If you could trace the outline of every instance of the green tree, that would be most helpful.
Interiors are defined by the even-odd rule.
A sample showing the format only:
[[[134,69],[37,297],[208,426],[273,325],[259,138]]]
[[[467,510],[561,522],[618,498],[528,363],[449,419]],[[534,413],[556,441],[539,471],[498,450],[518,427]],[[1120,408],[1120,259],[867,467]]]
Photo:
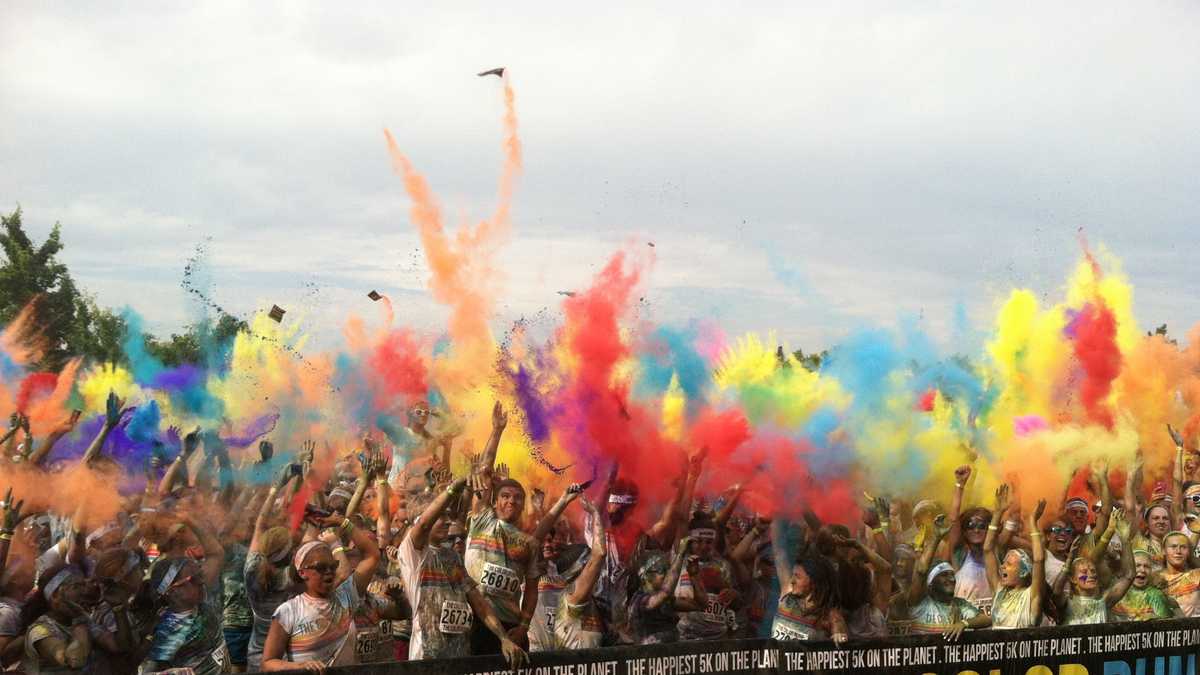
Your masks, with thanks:
[[[77,325],[80,308],[85,302],[64,264],[56,257],[63,247],[60,236],[60,225],[56,223],[48,237],[39,245],[35,245],[23,228],[20,207],[7,216],[0,215],[0,249],[5,257],[0,267],[0,325],[7,325],[27,305],[32,302],[33,323],[37,327],[44,342],[44,355],[37,367],[46,370],[58,370],[78,351],[71,342],[81,335]]]

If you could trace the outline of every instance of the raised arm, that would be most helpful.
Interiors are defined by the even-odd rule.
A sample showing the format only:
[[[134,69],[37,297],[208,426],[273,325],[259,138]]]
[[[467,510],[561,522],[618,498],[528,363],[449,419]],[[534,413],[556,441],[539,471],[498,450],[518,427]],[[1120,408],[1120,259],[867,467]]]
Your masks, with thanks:
[[[14,532],[21,519],[21,510],[23,506],[24,499],[14,503],[10,486],[2,503],[3,511],[0,526],[0,577],[4,573]]]
[[[580,483],[576,483],[569,486],[547,513],[537,524],[531,536],[534,541],[541,542],[548,533],[552,531],[557,521],[570,503],[583,494],[584,486]]]
[[[105,421],[97,435],[85,452],[82,458],[84,465],[92,462],[99,454],[110,433],[114,430],[132,409],[124,406],[125,401],[117,397],[115,392],[110,391],[106,401],[106,414]]]
[[[1063,572],[1059,576],[1052,589],[1052,599],[1060,614],[1065,612],[1069,598],[1066,592],[1067,583],[1073,572],[1073,565],[1079,551],[1083,537],[1076,537],[1073,541],[1066,560]]]
[[[1101,503],[1099,512],[1097,516],[1093,531],[1102,532],[1107,529],[1112,503],[1111,490],[1109,484],[1109,470],[1107,461],[1101,461],[1094,470],[1097,492]]]
[[[781,588],[787,589],[791,583],[792,569],[792,564],[788,557],[786,549],[786,532],[781,520],[777,519],[770,523],[772,556],[776,569],[776,574]]]
[[[965,487],[972,473],[972,468],[968,465],[962,465],[954,471],[955,488],[948,517],[950,528],[947,539],[950,562],[954,566],[954,557],[953,553],[961,540],[961,534],[960,517]]]
[[[500,401],[495,401],[492,413],[492,432],[482,454],[480,468],[486,475],[490,475],[494,467],[500,441],[508,421],[508,416]]]
[[[1144,461],[1140,448],[1136,451],[1134,462],[1128,469],[1124,499],[1124,509],[1127,514],[1138,514],[1138,496],[1141,492],[1142,472]],[[1131,521],[1131,535],[1139,534],[1142,524],[1142,518],[1133,517]]]
[[[206,583],[211,585],[218,582],[224,562],[224,549],[217,537],[206,527],[202,526],[193,519],[190,514],[184,513],[180,515],[180,519],[196,536],[204,551],[204,557],[203,570]]]
[[[1001,484],[995,495],[995,506],[983,545],[983,555],[989,588],[996,589],[1000,588],[1000,578],[997,559],[995,553],[1000,523],[1008,506],[1009,488],[1008,484]]]
[[[946,523],[946,518],[943,514],[935,519],[933,536],[926,542],[919,558],[914,566],[913,577],[909,587],[909,606],[914,606],[919,603],[925,594],[926,576],[931,566],[934,553],[949,532],[951,527]]]
[[[1035,623],[1039,621],[1043,610],[1045,579],[1045,548],[1043,540],[1043,534],[1039,527],[1039,522],[1046,508],[1046,500],[1042,499],[1037,504],[1034,512],[1029,515],[1027,526],[1031,534],[1032,544],[1031,606],[1034,613]]]
[[[584,604],[592,595],[595,586],[603,569],[607,553],[606,538],[606,519],[600,507],[599,508],[584,495],[580,501],[585,512],[591,516],[592,530],[590,557],[575,582],[573,590],[567,599],[569,603],[576,606]]]
[[[424,549],[434,522],[439,518],[449,503],[456,498],[466,484],[467,479],[463,477],[457,479],[450,484],[447,489],[436,496],[427,506],[417,519],[416,523],[409,528],[404,537],[411,539],[414,548],[419,551]]]
[[[1121,560],[1121,566],[1119,575],[1105,595],[1106,604],[1111,607],[1122,599],[1131,585],[1135,572],[1135,567],[1132,552],[1132,545],[1128,544],[1129,522],[1125,513],[1118,509],[1113,512],[1112,519],[1115,523],[1118,534],[1122,535]]]
[[[161,480],[158,489],[158,493],[160,497],[169,495],[178,477],[185,469],[187,461],[198,447],[200,442],[200,428],[198,427],[193,431],[187,434],[183,440],[183,445],[180,453],[168,468]]]
[[[687,552],[691,537],[685,537],[678,542],[678,550],[675,554],[671,565],[661,587],[647,599],[647,609],[656,609],[673,596],[685,563],[688,557]]]
[[[31,451],[28,461],[34,465],[40,465],[50,454],[53,448],[62,437],[73,431],[81,416],[81,411],[73,410],[69,416],[50,432],[44,442]]]

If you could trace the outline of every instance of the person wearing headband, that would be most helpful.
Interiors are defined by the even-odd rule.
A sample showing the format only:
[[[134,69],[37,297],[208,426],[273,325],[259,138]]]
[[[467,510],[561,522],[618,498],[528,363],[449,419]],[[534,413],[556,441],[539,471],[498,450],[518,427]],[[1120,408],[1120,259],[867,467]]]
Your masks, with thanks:
[[[1200,568],[1192,568],[1190,564],[1191,558],[1192,543],[1187,532],[1173,531],[1164,536],[1164,551],[1166,567],[1160,575],[1166,583],[1165,594],[1178,605],[1184,617],[1195,618],[1200,616]]]
[[[1109,613],[1110,619],[1118,621],[1145,621],[1172,618],[1176,617],[1176,612],[1172,602],[1160,588],[1151,583],[1153,575],[1150,555],[1147,551],[1136,549],[1133,551],[1134,567],[1134,574],[1131,586],[1116,605],[1112,607]]]
[[[247,645],[247,670],[251,672],[261,670],[262,653],[275,611],[282,604],[303,590],[303,585],[293,580],[289,573],[289,564],[293,550],[293,536],[289,528],[277,525],[272,527],[280,495],[290,496],[289,486],[297,479],[298,472],[291,467],[285,467],[278,475],[257,513],[243,571],[244,584],[253,619],[252,630]]]
[[[189,556],[160,557],[150,569],[149,590],[163,608],[153,632],[149,650],[141,667],[144,672],[155,672],[173,668],[189,668],[199,675],[212,675],[229,672],[230,662],[223,638],[219,598],[207,592],[217,580],[217,575],[208,575],[208,560],[203,567]],[[218,575],[221,559],[216,557]]]
[[[132,549],[112,548],[100,553],[95,562],[94,577],[99,586],[102,601],[92,614],[94,622],[92,633],[94,641],[92,669],[96,672],[134,672],[140,662],[141,645],[154,629],[158,619],[156,604],[144,598],[144,567],[141,555]]]
[[[451,548],[442,545],[452,519],[445,512],[451,501],[457,501],[465,486],[466,478],[460,478],[453,482],[427,505],[402,540],[397,553],[406,594],[413,613],[412,631],[409,643],[409,661],[465,656],[471,653],[470,629],[477,620],[491,631],[501,645],[501,652],[512,669],[517,669],[526,662],[526,654],[507,634],[507,630],[495,615],[473,579],[468,575],[458,554]]]
[[[302,543],[292,556],[291,572],[295,581],[303,584],[304,591],[280,605],[274,613],[262,654],[262,671],[279,671],[299,669],[317,670],[356,663],[353,614],[359,607],[378,566],[381,554],[374,540],[363,530],[355,527],[349,519],[336,515],[326,517],[310,516],[310,523],[319,528],[336,526],[341,534],[348,537],[362,555],[349,576],[339,584],[337,580],[338,563],[330,545],[318,539]]]
[[[741,596],[736,589],[749,580],[738,577],[736,585],[733,565],[717,553],[718,525],[709,514],[696,514],[689,523],[689,563],[675,591],[677,609],[684,610],[679,619],[680,640],[713,640],[728,638],[738,629],[735,609]]]
[[[1005,484],[997,488],[995,508],[983,547],[985,564],[990,584],[996,591],[992,607],[993,628],[998,629],[1032,628],[1040,623],[1043,606],[1043,590],[1045,574],[1045,551],[1043,543],[1043,535],[1037,527],[1046,506],[1045,500],[1039,500],[1034,512],[1029,514],[1027,524],[1032,540],[1032,556],[1023,549],[1015,548],[1006,551],[1002,562],[998,563],[996,555],[996,543],[999,536],[1002,518],[1009,505],[1009,486]]]
[[[33,622],[26,633],[22,666],[23,672],[33,674],[45,672],[82,672],[88,663],[92,648],[88,610],[80,605],[86,593],[84,577],[79,570],[69,565],[46,570],[39,582],[41,593],[49,609]]]
[[[909,593],[911,632],[922,634],[941,634],[948,640],[957,640],[965,630],[985,628],[991,625],[991,617],[963,598],[955,596],[956,578],[954,567],[947,562],[932,563],[934,553],[951,529],[945,518],[937,518],[933,524],[934,530],[930,539],[925,542],[925,547],[915,567]]]
[[[1134,573],[1132,546],[1122,546],[1120,573],[1106,588],[1102,587],[1098,566],[1092,558],[1081,554],[1081,540],[1077,539],[1069,554],[1065,572],[1053,588],[1053,595],[1061,625],[1081,625],[1105,623],[1109,620],[1109,611],[1124,595],[1131,584]],[[1128,541],[1129,522],[1123,511],[1115,509],[1109,518],[1104,537],[1110,540],[1113,533],[1119,534],[1124,542]]]
[[[495,402],[492,413],[492,432],[480,460],[479,475],[484,481],[491,481],[491,502],[486,501],[486,491],[476,499],[467,523],[468,532],[464,562],[467,572],[476,583],[498,619],[504,624],[507,636],[523,649],[528,647],[528,631],[537,607],[537,566],[533,564],[539,541],[521,528],[519,521],[524,512],[526,491],[519,482],[510,478],[495,480],[494,467],[499,443],[507,424],[508,416],[500,402]],[[499,654],[503,645],[484,624],[476,623],[471,632],[472,654]]]

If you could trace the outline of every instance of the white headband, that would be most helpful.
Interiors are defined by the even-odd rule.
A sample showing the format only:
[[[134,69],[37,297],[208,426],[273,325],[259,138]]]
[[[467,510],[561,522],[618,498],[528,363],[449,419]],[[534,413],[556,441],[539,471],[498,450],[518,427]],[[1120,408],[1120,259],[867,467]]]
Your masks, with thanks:
[[[79,576],[77,571],[70,567],[67,567],[62,569],[53,576],[43,589],[43,594],[48,602],[58,588],[72,577]]]
[[[637,503],[637,498],[635,495],[619,494],[611,494],[608,499],[609,503],[631,505]]]
[[[954,572],[953,566],[946,562],[941,562],[933,567],[929,572],[927,578],[927,586],[931,586],[934,580],[941,574],[947,572]]]
[[[321,547],[330,548],[326,543],[319,540],[313,540],[301,545],[297,550],[293,558],[293,567],[299,572],[302,568],[302,564],[309,553],[317,548]]]
[[[710,528],[698,528],[690,530],[689,535],[695,539],[711,541],[717,539],[717,530]]]

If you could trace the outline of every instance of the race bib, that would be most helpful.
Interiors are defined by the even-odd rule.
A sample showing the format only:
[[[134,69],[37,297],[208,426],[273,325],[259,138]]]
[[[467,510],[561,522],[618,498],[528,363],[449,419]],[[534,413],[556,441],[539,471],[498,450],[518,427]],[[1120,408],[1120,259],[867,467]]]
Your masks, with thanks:
[[[485,563],[479,582],[485,593],[511,599],[519,597],[522,581],[516,572],[508,568],[491,563]]]
[[[470,630],[473,620],[473,614],[470,606],[466,603],[449,600],[443,601],[439,622],[439,631],[448,634],[463,634]]]
[[[553,634],[554,633],[555,617],[556,611],[548,609],[546,609],[545,620],[547,631]]]
[[[227,649],[223,641],[221,646],[212,652],[211,657],[221,671],[222,672],[227,672],[228,668],[227,667],[230,661]]]
[[[377,651],[379,643],[379,634],[372,630],[364,630],[357,633],[355,645],[355,655],[361,657],[373,654]]]
[[[772,633],[772,639],[779,640],[805,641],[810,639],[809,633],[802,631],[778,622],[773,628]]]
[[[411,634],[411,620],[393,620],[388,621],[390,634],[397,638],[408,639]]]

